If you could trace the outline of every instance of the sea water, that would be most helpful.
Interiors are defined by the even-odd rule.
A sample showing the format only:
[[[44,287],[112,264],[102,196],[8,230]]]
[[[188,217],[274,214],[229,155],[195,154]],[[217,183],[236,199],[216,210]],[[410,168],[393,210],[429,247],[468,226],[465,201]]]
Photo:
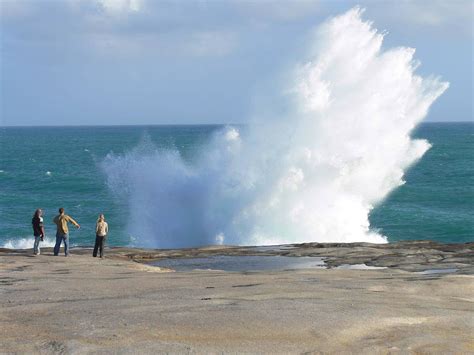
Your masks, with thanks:
[[[217,126],[168,126],[84,127],[0,128],[1,153],[0,168],[0,247],[26,247],[32,244],[31,218],[35,209],[40,208],[44,209],[46,231],[51,243],[54,238],[55,230],[52,220],[61,206],[82,225],[80,230],[71,229],[71,240],[74,245],[91,245],[94,240],[94,228],[97,215],[104,212],[110,226],[109,245],[141,245],[139,236],[130,236],[127,225],[131,221],[128,203],[114,195],[107,185],[107,174],[101,165],[108,153],[123,154],[140,145],[144,140],[152,142],[156,147],[175,148],[190,162],[200,147],[210,139],[214,132],[224,127]],[[370,216],[371,227],[388,237],[388,241],[427,239],[447,243],[459,243],[473,241],[474,231],[473,211],[474,191],[474,158],[473,154],[474,132],[474,123],[422,123],[414,133],[415,137],[428,140],[433,146],[419,162],[409,169],[405,177],[406,183],[391,194],[374,209]],[[155,221],[158,234],[160,221]]]

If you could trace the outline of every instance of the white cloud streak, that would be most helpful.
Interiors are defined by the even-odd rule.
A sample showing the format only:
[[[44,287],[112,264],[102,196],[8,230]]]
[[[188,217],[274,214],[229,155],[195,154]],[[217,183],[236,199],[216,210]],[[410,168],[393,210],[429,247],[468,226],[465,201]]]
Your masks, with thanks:
[[[98,3],[102,5],[105,11],[113,14],[127,12],[139,12],[141,9],[143,4],[143,0],[97,0]]]
[[[474,9],[472,0],[433,0],[427,1],[423,0],[381,1],[368,0],[361,2],[372,16],[375,16],[381,23],[390,24],[390,27],[396,29],[406,29],[412,31],[430,31],[439,34],[459,36],[460,35],[467,35],[472,37],[473,33],[473,27]]]

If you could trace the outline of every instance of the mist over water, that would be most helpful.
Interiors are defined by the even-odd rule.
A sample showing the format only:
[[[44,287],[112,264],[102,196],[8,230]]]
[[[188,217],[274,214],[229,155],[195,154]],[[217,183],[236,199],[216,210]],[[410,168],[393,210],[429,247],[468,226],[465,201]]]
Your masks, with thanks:
[[[434,78],[422,78],[414,74],[418,63],[413,59],[414,49],[407,48],[382,49],[383,35],[361,18],[362,10],[355,8],[342,15],[331,19],[319,27],[315,33],[308,55],[294,72],[293,80],[286,88],[286,114],[257,119],[247,128],[228,127],[216,133],[208,144],[191,159],[184,159],[177,150],[157,148],[145,141],[135,149],[123,155],[109,154],[102,163],[109,187],[116,197],[126,201],[129,209],[128,232],[136,238],[135,244],[150,247],[181,247],[211,244],[250,244],[254,245],[308,242],[346,242],[363,241],[381,243],[386,242],[386,238],[370,228],[368,216],[371,210],[393,190],[402,184],[405,170],[423,156],[430,146],[427,141],[410,139],[410,133],[426,115],[431,104],[449,85]]]

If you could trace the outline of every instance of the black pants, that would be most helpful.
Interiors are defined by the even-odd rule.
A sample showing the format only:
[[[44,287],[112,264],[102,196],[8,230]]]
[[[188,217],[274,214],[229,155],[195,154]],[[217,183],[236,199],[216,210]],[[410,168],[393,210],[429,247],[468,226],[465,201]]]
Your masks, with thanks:
[[[96,257],[97,255],[98,250],[99,252],[100,257],[103,257],[103,250],[105,243],[106,236],[99,236],[97,235],[96,237],[95,244],[93,252],[93,257]]]

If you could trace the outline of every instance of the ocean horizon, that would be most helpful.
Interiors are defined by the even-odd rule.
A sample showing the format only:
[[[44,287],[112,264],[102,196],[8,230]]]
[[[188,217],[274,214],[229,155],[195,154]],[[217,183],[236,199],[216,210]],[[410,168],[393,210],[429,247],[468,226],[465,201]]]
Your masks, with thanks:
[[[130,124],[87,124],[83,125],[81,124],[59,125],[0,125],[0,129],[5,128],[5,129],[16,128],[85,128],[103,128],[118,127],[116,128],[125,127],[169,127],[192,126],[216,126],[220,127],[227,126],[248,126],[250,123],[236,123],[230,122],[228,123],[162,123],[152,124],[148,123]],[[474,120],[461,120],[457,121],[425,121],[419,124],[421,125],[432,124],[474,124]]]

